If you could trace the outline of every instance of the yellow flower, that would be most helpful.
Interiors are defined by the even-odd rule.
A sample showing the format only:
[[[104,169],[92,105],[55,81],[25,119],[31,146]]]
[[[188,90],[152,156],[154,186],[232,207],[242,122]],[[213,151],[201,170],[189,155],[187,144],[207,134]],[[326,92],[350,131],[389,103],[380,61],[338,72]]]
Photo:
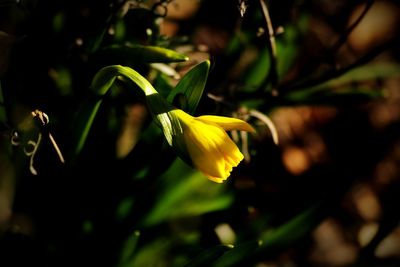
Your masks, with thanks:
[[[204,116],[194,117],[179,109],[173,109],[169,115],[176,118],[180,123],[181,128],[179,132],[184,142],[189,156],[194,166],[212,181],[221,183],[229,177],[233,167],[237,166],[243,158],[243,155],[235,144],[230,138],[226,132],[228,130],[236,130],[254,132],[254,129],[247,123],[239,119],[219,116]]]
[[[236,130],[253,132],[254,130],[249,124],[244,121],[238,119],[218,116],[207,116],[193,117],[181,110],[175,108],[161,96],[157,92],[148,80],[131,68],[118,65],[114,65],[105,67],[99,71],[93,79],[91,87],[98,95],[103,96],[111,89],[114,82],[118,77],[124,77],[123,81],[136,85],[132,88],[137,88],[141,89],[146,97],[146,101],[151,114],[162,130],[167,141],[178,153],[182,159],[193,164],[199,170],[211,180],[220,184],[229,177],[233,167],[236,167],[244,157],[234,142],[233,142],[225,131],[232,130]],[[196,108],[202,92],[205,81],[200,77],[202,72],[207,78],[207,72],[210,64],[207,60],[204,64],[199,65],[202,69],[197,68],[195,74],[191,74],[188,79],[200,82],[201,86],[196,88],[196,92],[193,90],[184,90],[180,87],[178,89],[190,103],[191,112]],[[88,109],[90,111],[83,114],[86,119],[82,119],[84,125],[78,127],[79,137],[76,142],[75,153],[78,154],[82,149],[97,112],[102,102],[102,98],[97,99],[99,100],[94,101]],[[171,102],[176,95],[172,97]],[[187,79],[184,84],[188,82]]]

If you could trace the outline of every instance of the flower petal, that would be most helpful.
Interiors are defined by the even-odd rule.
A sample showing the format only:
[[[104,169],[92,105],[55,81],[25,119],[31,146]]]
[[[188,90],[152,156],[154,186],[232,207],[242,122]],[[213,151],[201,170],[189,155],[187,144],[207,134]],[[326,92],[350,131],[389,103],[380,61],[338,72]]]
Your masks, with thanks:
[[[255,132],[255,130],[251,125],[244,121],[239,119],[227,117],[219,116],[207,115],[203,115],[205,116],[201,116],[197,117],[197,119],[205,123],[210,124],[216,124],[223,128],[223,129],[228,131],[231,130],[237,130],[251,132]]]
[[[219,177],[223,177],[226,175],[225,168],[225,161],[224,156],[221,152],[220,147],[225,145],[225,134],[227,139],[232,142],[229,138],[224,130],[215,125],[210,125],[197,121],[193,120],[189,127],[184,129],[184,136],[188,151],[195,167],[205,174],[210,176]]]
[[[207,175],[206,175],[208,179],[214,182],[218,183],[222,183],[228,178],[220,178]]]
[[[225,117],[215,116],[208,116],[194,117],[181,110],[177,109],[172,111],[176,117],[180,122],[183,138],[187,152],[191,159],[193,165],[213,182],[221,183],[229,177],[233,167],[236,167],[244,157],[236,145],[231,139],[223,128],[250,131],[254,131],[252,127],[242,120]]]

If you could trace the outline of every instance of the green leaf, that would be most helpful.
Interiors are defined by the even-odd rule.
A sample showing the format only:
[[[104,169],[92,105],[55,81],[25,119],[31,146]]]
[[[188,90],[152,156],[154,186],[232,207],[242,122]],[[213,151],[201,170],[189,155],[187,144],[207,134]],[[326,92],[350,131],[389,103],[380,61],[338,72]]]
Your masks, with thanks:
[[[201,253],[191,261],[185,265],[183,266],[186,267],[198,267],[209,266],[213,263],[220,257],[233,248],[233,246],[231,245],[219,245],[212,248],[206,250]]]
[[[189,60],[187,56],[166,48],[155,46],[131,45],[113,45],[101,49],[98,51],[97,56],[111,58],[117,62],[125,62],[126,60],[130,60],[136,63],[162,63],[181,62]]]
[[[116,210],[116,216],[115,216],[118,221],[122,221],[123,220],[128,216],[131,211],[135,201],[136,200],[132,197],[127,197],[121,201]]]
[[[268,48],[266,48],[260,51],[257,59],[250,67],[246,72],[245,76],[244,77],[244,82],[246,85],[245,91],[248,92],[256,91],[262,84],[267,77],[271,67],[271,60],[270,53]]]
[[[287,93],[284,97],[287,101],[296,103],[303,103],[335,104],[339,103],[364,100],[383,96],[383,92],[381,88],[373,89],[367,87],[361,84],[360,85],[354,84],[374,80],[400,76],[400,65],[393,63],[375,63],[361,66],[357,68],[348,71],[340,76],[317,85],[300,90]]]
[[[264,233],[261,238],[262,240],[262,245],[259,247],[264,251],[268,249],[275,249],[289,246],[295,242],[302,238],[306,235],[318,225],[323,217],[324,217],[321,209],[322,205],[321,204],[317,204],[305,210],[298,215],[291,219],[291,220],[275,229],[273,229]]]
[[[303,90],[295,92],[290,93],[285,96],[285,100],[290,103],[313,104],[327,104],[334,105],[350,103],[349,104],[370,100],[375,98],[384,97],[384,92],[379,88],[375,89],[364,87],[356,87],[354,88],[342,88],[335,90],[329,88],[317,90]]]
[[[233,202],[233,197],[230,193],[222,191],[226,188],[222,185],[218,185],[210,181],[199,172],[191,168],[180,159],[177,159],[163,176],[159,185],[160,192],[158,193],[157,202],[148,215],[143,220],[142,225],[147,226],[151,226],[162,222],[168,220],[199,215],[224,209],[228,207]]]
[[[236,266],[235,264],[239,263],[239,262],[248,257],[251,257],[254,253],[259,247],[261,243],[260,241],[250,241],[236,246],[232,249],[224,254],[216,260],[216,262],[212,265],[211,266],[217,267],[221,267]]]
[[[222,267],[235,266],[259,254],[263,254],[264,255],[273,251],[288,247],[311,232],[320,222],[325,215],[322,204],[315,204],[315,205],[305,210],[298,215],[294,217],[286,223],[274,229],[265,232],[258,241],[251,241],[247,243],[239,245],[224,255],[216,262],[215,267]]]
[[[119,262],[118,266],[120,267],[127,266],[131,266],[131,264],[130,264],[133,260],[135,255],[137,244],[140,236],[140,232],[138,231],[134,231],[126,240],[122,248]]]
[[[99,97],[99,99],[89,99],[83,106],[79,111],[77,115],[74,124],[71,126],[74,127],[73,138],[74,150],[72,151],[74,156],[78,155],[82,150],[89,134],[91,128],[103,100]]]
[[[244,243],[234,247],[234,248],[229,251],[222,256],[212,265],[210,266],[217,267],[221,267],[236,266],[234,265],[240,262],[244,259],[251,256],[254,252],[260,245],[260,241],[250,241],[245,243]]]
[[[93,79],[90,87],[96,96],[91,98],[83,105],[83,107],[78,113],[76,122],[74,125],[74,155],[78,155],[81,151],[85,143],[90,130],[102,102],[103,98],[113,87],[114,82],[117,77],[123,77],[123,80],[130,89],[134,90],[141,89],[145,95],[158,95],[157,91],[156,91],[147,79],[131,68],[118,65],[113,65],[102,68],[100,71],[98,71]]]
[[[277,36],[276,40],[277,52],[277,65],[278,77],[281,79],[289,71],[297,57],[299,48],[298,39],[300,34],[298,29],[291,25],[287,25],[283,34]]]
[[[130,267],[137,266],[141,267],[150,266],[164,267],[169,266],[167,263],[168,253],[170,252],[171,248],[175,243],[175,239],[174,241],[173,238],[158,238],[150,242],[148,241],[142,246],[135,248],[138,250],[133,257],[127,261],[122,264],[118,265],[118,267]]]
[[[350,70],[346,72],[340,76],[327,81],[318,85],[306,89],[309,90],[316,90],[314,91],[322,90],[328,88],[337,87],[345,85],[351,83],[374,80],[384,78],[392,77],[396,77],[400,76],[400,64],[392,63],[375,63],[361,66]]]
[[[158,73],[153,82],[154,87],[158,89],[157,90],[162,97],[167,98],[168,94],[173,90],[173,86],[169,83],[168,78],[165,74],[158,72]]]
[[[198,105],[204,90],[206,83],[210,66],[210,62],[207,60],[197,65],[190,70],[180,81],[169,95],[167,99],[170,103],[177,104],[178,101],[181,100],[181,108],[188,113],[193,115]]]

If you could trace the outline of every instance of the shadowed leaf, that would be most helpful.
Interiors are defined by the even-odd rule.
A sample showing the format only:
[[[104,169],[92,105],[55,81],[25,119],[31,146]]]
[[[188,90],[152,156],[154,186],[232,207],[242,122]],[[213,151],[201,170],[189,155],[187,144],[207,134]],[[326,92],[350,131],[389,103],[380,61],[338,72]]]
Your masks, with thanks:
[[[231,204],[233,199],[231,194],[222,192],[225,187],[221,185],[216,185],[205,177],[199,172],[186,165],[182,160],[177,159],[172,165],[168,171],[164,174],[162,179],[165,184],[160,185],[162,191],[158,197],[157,203],[145,219],[142,224],[146,226],[150,226],[167,220],[199,215],[227,208]]]
[[[233,246],[227,245],[220,245],[206,250],[201,253],[191,261],[187,264],[183,266],[185,267],[197,267],[208,266],[220,257],[230,250],[233,249]]]

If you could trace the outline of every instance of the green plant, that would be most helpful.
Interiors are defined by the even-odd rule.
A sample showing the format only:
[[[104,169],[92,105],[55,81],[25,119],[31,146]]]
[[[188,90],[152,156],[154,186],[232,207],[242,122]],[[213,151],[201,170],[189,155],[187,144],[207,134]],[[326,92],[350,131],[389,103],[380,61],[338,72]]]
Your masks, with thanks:
[[[381,241],[396,229],[399,217],[396,208],[398,179],[394,178],[385,184],[379,182],[378,173],[387,176],[398,174],[398,111],[391,86],[397,85],[400,68],[397,58],[397,33],[364,51],[353,49],[350,38],[375,6],[374,1],[365,1],[360,7],[350,0],[342,9],[313,1],[238,1],[239,7],[231,1],[0,1],[0,131],[0,266],[19,266],[39,264],[46,266],[255,266],[264,263],[324,266],[309,255],[316,251],[312,233],[324,222],[332,218],[341,222],[356,249],[354,265],[382,266],[396,264],[396,258],[382,259],[373,255]],[[368,220],[347,206],[357,206],[351,197],[362,186],[375,189],[373,194],[382,204],[381,217]],[[356,231],[372,221],[380,227],[367,244],[357,241]],[[380,105],[393,111],[390,122],[381,126],[373,120],[380,109]],[[198,11],[195,15],[180,16],[173,13],[185,9],[185,3]],[[333,39],[321,33],[322,22],[327,23],[326,29],[336,33]],[[380,164],[390,164],[392,173],[379,170]],[[166,29],[171,23],[179,29],[167,36]],[[383,1],[394,10],[395,2]]]

